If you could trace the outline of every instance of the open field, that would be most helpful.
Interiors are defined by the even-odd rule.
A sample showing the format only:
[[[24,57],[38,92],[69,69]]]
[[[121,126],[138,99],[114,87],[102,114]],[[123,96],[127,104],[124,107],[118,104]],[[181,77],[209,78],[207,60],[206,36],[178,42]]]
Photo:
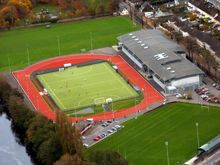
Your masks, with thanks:
[[[106,62],[84,66],[78,67],[73,67],[66,69],[63,71],[59,71],[38,75],[36,76],[47,90],[49,94],[56,103],[61,110],[66,111],[94,105],[100,105],[105,102],[106,98],[112,98],[113,102],[119,100],[127,99],[137,97],[139,96],[137,92],[118,74],[114,70],[111,65]]]
[[[92,49],[104,47],[111,46],[117,43],[116,37],[123,34],[138,29],[132,23],[128,17],[106,17],[102,18],[82,21],[68,23],[58,24],[52,24],[52,27],[48,29],[45,28],[45,26],[15,30],[0,32],[0,48],[0,71],[5,70],[9,70],[9,63],[13,70],[22,68],[28,65],[28,54],[27,47],[29,51],[29,57],[30,63],[34,63],[38,61],[59,55],[58,45],[60,45],[60,54],[62,55],[67,54],[80,53],[82,48],[87,51],[91,49],[91,40],[92,42]]]
[[[184,103],[177,103],[164,106],[154,111],[141,116],[137,119],[133,119],[124,123],[125,127],[119,132],[100,142],[86,151],[87,153],[95,150],[104,149],[112,149],[118,151],[127,158],[130,164],[141,165],[167,165],[165,140],[169,142],[169,150],[170,164],[183,164],[187,160],[191,158],[196,152],[197,147],[196,128],[195,123],[198,122],[199,124],[199,130],[200,146],[207,142],[220,133],[220,108],[214,107],[206,108],[199,105],[190,104]]]

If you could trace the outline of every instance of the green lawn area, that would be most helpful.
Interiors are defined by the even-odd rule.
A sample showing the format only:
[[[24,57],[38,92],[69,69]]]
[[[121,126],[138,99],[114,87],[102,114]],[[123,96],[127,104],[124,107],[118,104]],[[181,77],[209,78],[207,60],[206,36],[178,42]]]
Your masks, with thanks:
[[[106,62],[84,66],[75,67],[71,67],[63,71],[57,71],[45,74],[37,75],[38,80],[43,84],[44,88],[46,88],[49,94],[56,103],[61,110],[66,111],[72,110],[95,105],[100,105],[104,103],[107,98],[112,98],[113,102],[118,100],[122,100],[130,98],[134,98],[139,96],[137,92],[117,73],[115,71],[110,64]]]
[[[60,45],[61,55],[68,54],[76,53],[80,53],[82,49],[91,50],[91,45],[90,38],[92,38],[93,48],[99,48],[104,47],[111,46],[117,43],[116,37],[125,33],[139,29],[133,25],[131,21],[128,17],[107,17],[103,18],[67,23],[59,24],[52,24],[52,27],[48,29],[45,28],[45,26],[15,30],[0,32],[0,48],[0,71],[9,70],[9,63],[13,70],[19,69],[28,65],[28,57],[27,48],[29,49],[30,63],[34,63],[38,61],[59,55],[58,40],[60,41]]]
[[[124,128],[119,132],[102,141],[84,152],[87,154],[96,150],[110,149],[118,151],[125,157],[126,157],[130,164],[141,165],[167,165],[165,141],[169,141],[169,150],[170,164],[182,164],[196,154],[197,147],[196,128],[195,123],[199,122],[199,132],[200,146],[204,144],[219,134],[220,134],[220,108],[212,107],[208,110],[208,108],[198,105],[183,103],[175,103],[166,105],[154,111],[141,116],[136,119],[130,120],[124,123],[125,128]]]

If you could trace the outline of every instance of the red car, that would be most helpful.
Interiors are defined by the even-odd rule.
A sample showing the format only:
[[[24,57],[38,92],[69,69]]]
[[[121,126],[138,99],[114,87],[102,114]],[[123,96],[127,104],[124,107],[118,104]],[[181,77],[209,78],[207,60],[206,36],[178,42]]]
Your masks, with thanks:
[[[99,136],[96,137],[92,140],[97,141],[101,139],[101,137]]]

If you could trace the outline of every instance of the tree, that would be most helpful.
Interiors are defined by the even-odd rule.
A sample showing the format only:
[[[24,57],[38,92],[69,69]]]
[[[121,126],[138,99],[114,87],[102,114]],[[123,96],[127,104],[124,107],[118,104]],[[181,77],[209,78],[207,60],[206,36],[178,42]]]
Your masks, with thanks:
[[[91,153],[89,157],[89,161],[94,162],[98,165],[128,165],[128,162],[118,153],[114,151],[111,151],[108,150],[104,151],[96,151]]]
[[[97,1],[96,0],[92,0],[89,5],[88,10],[88,11],[91,16],[95,16],[96,15],[97,5]]]
[[[102,15],[103,14],[105,13],[105,5],[104,7],[103,3],[101,3],[98,5],[98,9],[97,13]]]
[[[10,6],[14,6],[17,10],[19,17],[19,18],[23,18],[29,14],[27,13],[30,13],[32,8],[33,8],[32,4],[30,0],[9,0],[8,4],[6,5]]]
[[[13,120],[14,125],[21,134],[24,134],[28,128],[30,124],[32,119],[33,119],[35,115],[33,111],[31,111],[24,105],[23,100],[23,99],[17,96],[13,95],[12,94],[9,98],[8,103],[8,107],[9,113],[11,116]]]
[[[51,165],[52,164],[60,158],[62,154],[62,147],[60,143],[59,139],[55,133],[53,133],[55,134],[48,138],[48,140],[42,142],[38,148],[37,157],[38,160],[41,160],[41,164],[47,165]]]
[[[63,151],[63,153],[65,153],[69,154],[73,156],[76,154],[78,155],[78,157],[82,159],[83,157],[82,149],[83,147],[81,139],[81,135],[78,129],[75,125],[71,126],[73,125],[67,120],[67,118],[63,112],[57,111],[56,114],[56,130],[61,142],[62,147]]]
[[[4,77],[0,76],[0,98],[1,98],[6,101],[9,100],[10,95],[11,91],[11,87],[10,86],[7,82]]]
[[[174,36],[177,43],[179,44],[179,42],[184,40],[184,39],[183,35],[179,32],[174,32],[173,35]]]
[[[56,165],[82,165],[83,163],[82,159],[76,154],[75,155],[65,154],[60,158],[61,159],[57,161],[53,164]]]
[[[18,14],[16,8],[13,6],[5,6],[5,7],[1,9],[0,14],[0,16],[2,20],[3,21],[5,26],[9,29],[10,29],[10,27],[15,25],[16,19],[18,18]]]
[[[30,124],[26,133],[27,135],[27,143],[32,152],[36,155],[37,155],[39,148],[41,144],[49,139],[53,136],[55,136],[55,128],[54,124],[45,117],[40,114],[36,114],[36,116],[32,119],[31,124]]]
[[[116,0],[109,0],[109,12],[112,13],[117,11],[118,9],[118,3],[120,3]]]
[[[184,41],[186,48],[188,52],[188,54],[191,60],[194,61],[194,58],[193,53],[198,47],[198,46],[195,39],[193,39],[190,37],[186,37]]]

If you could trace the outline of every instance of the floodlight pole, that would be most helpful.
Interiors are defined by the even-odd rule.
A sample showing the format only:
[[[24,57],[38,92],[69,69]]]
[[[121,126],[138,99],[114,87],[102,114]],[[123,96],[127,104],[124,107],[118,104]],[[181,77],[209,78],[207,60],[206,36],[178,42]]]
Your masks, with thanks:
[[[28,65],[30,65],[30,57],[29,48],[27,48],[27,55],[28,61]]]
[[[8,64],[10,72],[11,72],[11,68],[10,59],[9,55],[7,56],[8,60]]]
[[[91,53],[94,53],[92,52],[93,48],[93,43],[92,32],[90,32],[90,45]]]
[[[60,38],[61,37],[57,36],[57,40],[58,50],[58,55],[60,56],[61,55],[60,42]]]
[[[136,114],[136,118],[135,119],[139,118],[138,117],[138,114],[136,102],[136,97],[135,99],[135,104]]]
[[[197,139],[198,149],[200,145],[199,138],[199,130],[198,126],[199,128],[199,123],[197,122],[195,123],[196,127],[196,131]]]
[[[168,149],[169,145],[168,147],[169,144],[167,140],[165,143],[167,154],[167,165],[169,165],[170,164],[169,159],[169,147]]]

